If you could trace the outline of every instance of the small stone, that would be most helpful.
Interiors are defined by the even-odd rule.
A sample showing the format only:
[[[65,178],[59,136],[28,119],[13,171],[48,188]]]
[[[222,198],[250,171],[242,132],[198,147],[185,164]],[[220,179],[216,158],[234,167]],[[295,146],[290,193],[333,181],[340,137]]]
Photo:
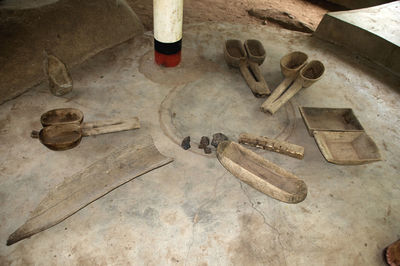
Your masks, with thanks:
[[[204,151],[206,154],[211,154],[212,151],[210,147],[206,147],[205,146]]]
[[[262,24],[265,25],[267,25],[267,20],[263,20]]]
[[[198,147],[200,148],[198,149],[203,149],[207,147],[210,143],[210,141],[208,137],[206,136],[202,136],[201,139],[200,143]]]
[[[212,140],[211,145],[217,148],[219,143],[223,141],[229,140],[228,139],[228,137],[221,133],[217,133],[213,135],[213,139]]]
[[[191,148],[190,141],[190,136],[188,136],[184,138],[181,144],[181,147],[185,150],[189,150],[187,149]]]

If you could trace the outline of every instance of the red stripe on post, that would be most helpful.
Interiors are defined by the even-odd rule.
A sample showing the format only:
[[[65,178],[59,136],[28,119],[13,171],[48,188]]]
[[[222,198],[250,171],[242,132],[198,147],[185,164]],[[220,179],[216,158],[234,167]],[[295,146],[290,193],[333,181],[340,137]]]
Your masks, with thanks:
[[[180,63],[181,59],[181,51],[180,51],[175,54],[168,55],[160,53],[156,51],[155,52],[155,60],[156,64],[161,65],[167,67],[174,67],[178,65]]]

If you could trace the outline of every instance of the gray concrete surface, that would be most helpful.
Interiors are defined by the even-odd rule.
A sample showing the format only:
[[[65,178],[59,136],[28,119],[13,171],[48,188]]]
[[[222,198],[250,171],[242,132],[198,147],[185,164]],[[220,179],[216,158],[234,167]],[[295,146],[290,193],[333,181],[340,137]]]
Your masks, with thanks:
[[[44,69],[46,54],[55,55],[69,67],[79,64],[102,50],[112,47],[137,35],[143,34],[143,26],[140,20],[128,4],[123,0],[82,1],[78,0],[8,0],[0,2],[0,103],[18,96],[27,90],[43,81],[46,77]]]
[[[327,0],[330,2],[341,5],[350,9],[355,9],[369,7],[384,4],[392,1],[394,0]]]
[[[395,2],[368,8],[349,11],[332,12],[325,15],[319,25],[315,33],[317,37],[344,47],[355,53],[366,57],[387,68],[391,71],[400,76],[400,37],[398,33],[400,22],[400,0]]]
[[[0,265],[284,265],[383,265],[381,250],[400,237],[400,187],[399,183],[400,133],[400,110],[399,78],[365,60],[355,58],[344,50],[304,34],[258,26],[207,23],[186,25],[184,32],[183,64],[175,69],[161,69],[152,64],[152,35],[148,34],[102,52],[72,71],[75,87],[74,92],[61,98],[51,95],[46,84],[38,86],[19,97],[0,106]],[[59,107],[76,107],[84,112],[86,121],[138,115],[142,122],[141,131],[151,134],[160,152],[176,159],[173,163],[144,175],[113,191],[52,228],[11,246],[4,245],[8,236],[21,225],[50,188],[134,138],[137,132],[125,132],[86,138],[74,149],[62,152],[51,151],[29,136],[31,130],[40,128],[39,117],[44,111]],[[190,135],[197,143],[202,135],[209,135],[219,130],[234,139],[242,130],[285,140],[305,146],[305,158],[301,160],[266,151],[256,152],[302,178],[308,186],[308,196],[301,204],[290,205],[275,200],[242,183],[223,168],[215,157],[202,155],[196,147],[186,152],[177,144],[182,136]],[[262,99],[254,98],[236,69],[229,69],[224,62],[222,51],[223,41],[228,38],[259,38],[265,46],[268,56],[261,70],[272,89],[282,80],[279,65],[280,58],[290,51],[301,50],[309,54],[309,58],[321,60],[326,66],[326,76],[311,87],[303,90],[273,116],[259,112]],[[384,157],[384,161],[360,166],[340,166],[326,162],[305,127],[297,109],[298,105],[326,107],[352,107],[367,132],[375,141]]]

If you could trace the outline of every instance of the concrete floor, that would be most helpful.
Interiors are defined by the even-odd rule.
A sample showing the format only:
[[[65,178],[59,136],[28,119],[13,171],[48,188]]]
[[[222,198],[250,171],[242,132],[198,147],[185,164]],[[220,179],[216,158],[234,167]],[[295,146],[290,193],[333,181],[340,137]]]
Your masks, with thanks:
[[[393,2],[368,8],[347,11],[333,12],[325,14],[314,35],[322,39],[348,49],[356,54],[363,56],[377,63],[391,71],[400,77],[400,35],[398,34],[400,22],[400,1]]]
[[[0,106],[0,264],[25,265],[271,265],[383,265],[381,250],[400,237],[400,163],[400,109],[399,78],[362,59],[354,58],[344,50],[304,34],[264,27],[208,23],[187,25],[184,34],[183,64],[177,69],[160,69],[152,63],[152,35],[148,34],[103,52],[72,71],[75,88],[71,94],[59,99],[51,95],[46,84],[40,85],[19,97]],[[8,236],[25,221],[29,214],[53,186],[129,141],[137,132],[126,132],[85,138],[77,148],[62,152],[50,151],[29,136],[31,130],[40,128],[39,117],[47,109],[75,106],[84,112],[86,122],[114,117],[139,116],[142,122],[141,132],[151,134],[160,152],[176,159],[173,163],[137,178],[101,198],[54,227],[11,246],[4,245]],[[309,188],[306,200],[293,206],[273,199],[242,183],[223,168],[215,157],[202,155],[194,144],[189,152],[177,146],[182,136],[191,135],[196,143],[202,135],[223,132],[234,139],[243,131],[287,140],[305,147],[305,158],[301,160],[266,151],[257,152],[303,179]],[[272,89],[282,80],[279,65],[280,58],[290,51],[301,50],[308,53],[310,59],[319,59],[326,65],[326,73],[322,80],[301,92],[273,116],[259,112],[262,99],[254,98],[237,70],[226,67],[222,54],[223,39],[259,38],[267,50],[267,59],[261,70]],[[298,105],[326,107],[352,107],[367,132],[375,141],[384,157],[384,161],[360,166],[342,166],[326,163],[313,138],[309,136],[297,110]]]
[[[394,1],[394,2],[372,7],[359,10],[344,11],[340,12],[334,12],[330,14],[334,16],[349,23],[357,26],[367,31],[371,32],[392,43],[400,47],[400,36],[396,32],[396,24],[397,26],[397,30],[400,23],[400,1]],[[385,18],[385,23],[376,23],[381,19]]]

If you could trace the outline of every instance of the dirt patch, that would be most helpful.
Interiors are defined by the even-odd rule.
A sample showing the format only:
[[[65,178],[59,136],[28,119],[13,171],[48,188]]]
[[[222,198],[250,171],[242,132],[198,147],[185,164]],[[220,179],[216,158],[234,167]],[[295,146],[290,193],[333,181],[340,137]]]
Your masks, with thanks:
[[[308,1],[304,0],[241,0],[237,1],[219,0],[185,0],[184,5],[184,23],[204,22],[209,21],[237,23],[240,24],[265,24],[264,20],[258,19],[249,15],[247,10],[254,9],[273,9],[290,14],[298,20],[307,25],[314,31],[325,13],[332,11],[345,10],[341,7],[321,0],[312,0]],[[147,30],[152,30],[153,26],[152,15],[152,1],[142,0],[128,0],[129,3],[140,18]],[[274,24],[266,22],[268,25],[281,27]]]
[[[291,30],[303,32],[307,33],[311,33],[314,31],[312,27],[301,21],[300,21],[294,16],[289,13],[277,10],[278,9],[250,9],[248,12],[250,16],[263,20],[265,24],[267,22],[265,21],[272,22],[285,28]]]

